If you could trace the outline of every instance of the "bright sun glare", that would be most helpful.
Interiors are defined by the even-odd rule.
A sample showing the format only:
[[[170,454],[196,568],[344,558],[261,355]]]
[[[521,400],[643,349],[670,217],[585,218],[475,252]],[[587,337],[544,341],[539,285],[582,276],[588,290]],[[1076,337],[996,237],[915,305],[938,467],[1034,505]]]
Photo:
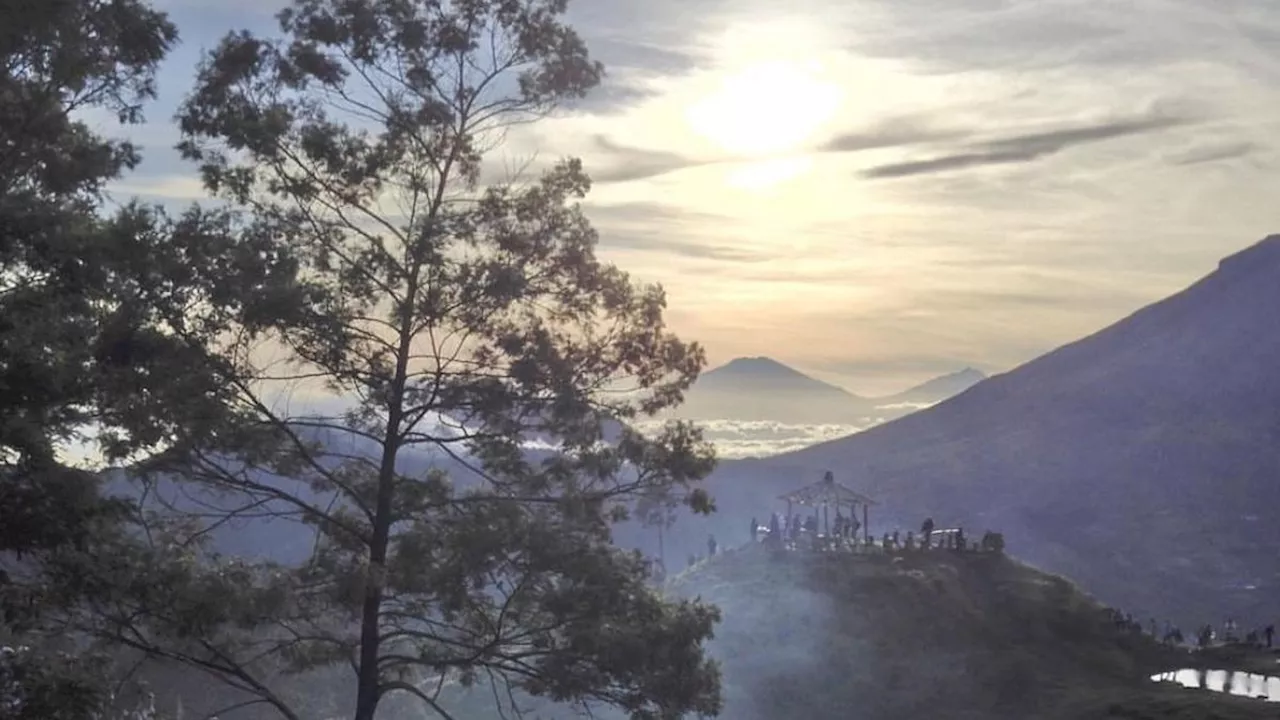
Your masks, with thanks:
[[[783,22],[731,29],[720,40],[722,51],[718,71],[707,94],[688,108],[686,117],[692,129],[727,153],[746,158],[760,158],[788,153],[802,148],[820,129],[834,118],[842,101],[842,89],[826,78],[820,58],[821,43],[815,43],[811,27]]]
[[[834,116],[840,101],[840,93],[837,87],[820,79],[815,62],[809,66],[789,61],[766,61],[742,69],[724,79],[717,90],[689,109],[687,118],[694,130],[731,154],[748,157],[761,157],[797,150]]]

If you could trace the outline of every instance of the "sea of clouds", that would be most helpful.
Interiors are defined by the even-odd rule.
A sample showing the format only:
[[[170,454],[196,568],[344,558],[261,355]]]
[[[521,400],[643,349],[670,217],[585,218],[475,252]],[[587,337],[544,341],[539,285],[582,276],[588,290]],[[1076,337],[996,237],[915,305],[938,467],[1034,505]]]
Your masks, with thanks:
[[[773,421],[751,421],[726,419],[693,421],[703,430],[704,436],[716,446],[720,458],[732,458],[765,457],[785,453],[857,433],[912,412],[929,407],[931,403],[900,403],[876,407],[876,414],[861,418],[858,422],[831,424],[796,424]],[[659,429],[662,421],[641,421],[635,425],[642,433]]]
[[[698,420],[697,425],[703,429],[704,436],[716,446],[719,456],[723,458],[763,457],[788,452],[855,433],[879,423],[875,420],[865,425],[841,424],[804,425],[765,421],[712,420]],[[643,432],[657,426],[662,423],[641,423],[638,428]]]

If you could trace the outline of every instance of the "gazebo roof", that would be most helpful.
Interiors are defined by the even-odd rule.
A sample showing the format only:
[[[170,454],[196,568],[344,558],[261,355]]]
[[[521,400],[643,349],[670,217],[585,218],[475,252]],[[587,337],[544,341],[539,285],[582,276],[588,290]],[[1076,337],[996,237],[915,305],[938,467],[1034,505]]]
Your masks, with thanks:
[[[779,497],[779,499],[796,504],[810,506],[826,504],[839,506],[860,504],[869,506],[876,504],[871,498],[836,482],[832,472],[828,471],[824,476],[823,480]]]

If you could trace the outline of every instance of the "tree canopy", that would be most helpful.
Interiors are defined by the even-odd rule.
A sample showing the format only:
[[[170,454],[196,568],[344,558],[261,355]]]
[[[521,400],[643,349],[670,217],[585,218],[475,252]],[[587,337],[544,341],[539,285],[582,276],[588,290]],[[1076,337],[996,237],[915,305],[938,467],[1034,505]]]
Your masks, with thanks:
[[[564,0],[299,0],[279,15],[279,39],[232,32],[208,55],[179,114],[182,145],[223,209],[194,208],[176,220],[135,207],[103,225],[106,241],[128,242],[131,252],[114,254],[94,318],[110,342],[83,343],[103,370],[92,376],[95,407],[112,452],[161,448],[133,471],[154,498],[176,483],[203,494],[198,505],[144,507],[139,533],[111,535],[59,566],[59,583],[77,596],[76,627],[112,642],[209,673],[284,718],[309,716],[272,681],[282,673],[351,668],[355,720],[373,720],[383,702],[400,695],[448,719],[443,690],[490,683],[505,710],[518,710],[526,697],[615,707],[638,719],[714,715],[720,710],[719,671],[702,649],[719,615],[710,605],[669,600],[651,588],[644,560],[611,544],[611,527],[636,505],[669,496],[707,513],[711,500],[695,486],[712,468],[715,456],[695,428],[677,422],[646,438],[628,424],[677,403],[705,362],[701,347],[679,340],[664,324],[665,295],[595,257],[597,235],[579,207],[591,184],[578,160],[565,160],[534,178],[496,178],[486,163],[510,128],[540,119],[598,84],[603,70],[563,18]],[[245,520],[286,522],[312,545],[302,562],[225,553],[226,528]]]
[[[148,385],[147,372],[173,358],[166,352],[136,353],[136,363],[116,351],[128,336],[145,336],[150,329],[123,286],[117,259],[148,252],[130,230],[153,220],[146,211],[132,206],[113,215],[104,210],[104,185],[135,166],[140,157],[133,145],[99,136],[85,119],[104,112],[124,123],[140,122],[142,105],[154,95],[154,73],[177,35],[167,17],[134,0],[6,0],[0,14],[0,266],[0,520],[0,717],[55,719],[103,718],[111,703],[104,658],[59,641],[64,626],[54,623],[52,614],[81,600],[50,584],[46,569],[84,552],[106,533],[118,531],[129,506],[101,498],[96,475],[64,465],[59,452],[96,426],[116,432],[121,451],[135,439],[145,445],[151,424],[144,416],[123,412],[129,395]]]

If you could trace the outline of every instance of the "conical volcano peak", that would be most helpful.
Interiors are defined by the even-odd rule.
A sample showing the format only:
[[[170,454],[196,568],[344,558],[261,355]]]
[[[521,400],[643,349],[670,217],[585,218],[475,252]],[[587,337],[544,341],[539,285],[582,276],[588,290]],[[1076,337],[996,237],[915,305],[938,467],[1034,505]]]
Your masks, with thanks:
[[[761,356],[757,357],[738,357],[713,371],[728,374],[756,375],[765,376],[802,376],[800,372],[778,361],[768,357]]]

